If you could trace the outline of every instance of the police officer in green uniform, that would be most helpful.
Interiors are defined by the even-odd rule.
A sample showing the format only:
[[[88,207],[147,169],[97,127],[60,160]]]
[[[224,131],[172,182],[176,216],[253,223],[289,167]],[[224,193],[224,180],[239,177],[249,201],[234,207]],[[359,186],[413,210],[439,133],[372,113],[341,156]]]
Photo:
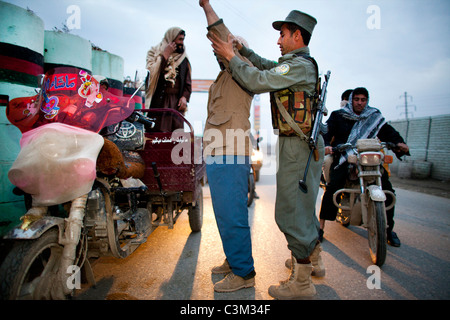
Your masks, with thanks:
[[[311,132],[313,123],[311,115],[314,115],[314,97],[317,97],[318,69],[314,59],[310,57],[308,45],[313,30],[317,22],[314,17],[294,9],[284,21],[275,21],[272,26],[281,33],[278,42],[282,55],[277,62],[262,58],[229,36],[227,43],[213,36],[210,37],[215,53],[228,61],[233,78],[250,91],[256,93],[270,92],[271,98],[272,122],[275,132],[279,134],[279,146],[275,216],[276,222],[285,236],[292,255],[285,265],[291,267],[291,274],[288,280],[269,287],[269,294],[276,299],[296,299],[313,296],[317,293],[310,276],[325,276],[325,269],[320,256],[321,247],[318,238],[319,222],[315,213],[315,205],[318,191],[324,152],[323,137],[318,138],[318,155],[310,164],[307,177],[308,193],[299,190],[298,183],[303,177],[310,149],[305,139]],[[233,44],[237,47],[241,55],[249,59],[255,67],[251,67],[234,55]],[[293,126],[287,123],[285,112],[281,112],[283,107],[294,122]]]

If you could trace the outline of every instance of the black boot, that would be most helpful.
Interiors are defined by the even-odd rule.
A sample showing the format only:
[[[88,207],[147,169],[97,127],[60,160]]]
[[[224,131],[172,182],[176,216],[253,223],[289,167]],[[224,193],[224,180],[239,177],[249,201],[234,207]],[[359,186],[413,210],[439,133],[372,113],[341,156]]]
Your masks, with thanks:
[[[387,233],[387,243],[392,246],[396,247],[400,247],[401,245],[401,243],[396,233],[388,230]]]

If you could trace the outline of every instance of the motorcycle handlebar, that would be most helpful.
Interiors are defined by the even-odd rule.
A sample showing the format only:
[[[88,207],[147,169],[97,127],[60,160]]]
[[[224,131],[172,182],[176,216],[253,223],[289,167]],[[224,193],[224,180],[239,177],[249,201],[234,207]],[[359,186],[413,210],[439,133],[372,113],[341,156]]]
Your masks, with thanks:
[[[395,150],[393,149],[397,148],[396,144],[395,144],[391,142],[387,142],[383,143],[386,147],[388,150]]]
[[[353,148],[357,148],[348,143],[343,143],[345,144],[338,144],[337,146],[333,147],[332,148],[332,153],[343,153],[345,150]],[[395,150],[397,147],[397,145],[391,142],[382,142],[381,145],[384,149],[385,146],[388,150]]]
[[[332,147],[332,152],[335,153],[342,153],[344,151],[353,147],[350,143],[346,143],[344,144],[340,144],[334,147]]]
[[[151,119],[135,111],[134,111],[130,117],[126,119],[128,120],[126,121],[133,122],[139,122],[145,125],[151,127],[149,128],[154,128],[155,124],[155,122]]]

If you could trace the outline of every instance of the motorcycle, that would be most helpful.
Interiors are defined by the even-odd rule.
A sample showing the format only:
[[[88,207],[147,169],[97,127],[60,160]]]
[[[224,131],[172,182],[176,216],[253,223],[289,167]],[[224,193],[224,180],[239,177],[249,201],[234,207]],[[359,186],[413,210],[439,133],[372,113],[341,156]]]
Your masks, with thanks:
[[[182,115],[175,111],[175,116],[188,123],[191,131],[181,133],[178,140],[166,144],[154,142],[162,139],[171,140],[172,132],[157,132],[158,116],[167,109],[135,110],[131,99],[141,88],[143,83],[130,98],[115,96],[101,87],[96,79],[82,69],[69,67],[59,67],[49,71],[44,77],[40,93],[36,96],[11,100],[7,108],[7,116],[10,122],[22,131],[21,150],[7,176],[16,187],[15,192],[24,195],[27,212],[21,219],[23,224],[14,228],[3,237],[1,243],[3,261],[0,267],[0,299],[68,299],[80,288],[81,274],[90,285],[96,285],[90,260],[104,256],[127,257],[141,245],[158,226],[167,226],[171,229],[182,211],[187,210],[192,231],[201,231],[203,211],[201,182],[205,173],[204,163],[192,157],[190,163],[180,166],[167,160],[167,155],[182,142],[193,148],[202,149],[194,135],[192,127]],[[172,183],[175,170],[180,177],[182,186]]]
[[[352,149],[354,152],[348,156],[349,172],[346,183],[344,188],[336,191],[333,195],[333,201],[335,206],[339,208],[336,220],[345,226],[351,225],[364,226],[368,231],[368,237],[369,249],[372,262],[380,267],[384,264],[386,257],[386,210],[391,209],[395,205],[396,199],[395,194],[387,190],[382,190],[381,179],[383,167],[383,163],[387,164],[392,163],[393,157],[389,155],[384,155],[383,149],[386,147],[390,149],[396,146],[390,143],[382,143],[377,139],[359,139],[355,147],[350,144],[342,144],[333,148],[333,155],[338,156],[347,150]],[[393,200],[387,208],[385,205],[385,201],[387,196]],[[325,172],[323,176],[328,176]]]

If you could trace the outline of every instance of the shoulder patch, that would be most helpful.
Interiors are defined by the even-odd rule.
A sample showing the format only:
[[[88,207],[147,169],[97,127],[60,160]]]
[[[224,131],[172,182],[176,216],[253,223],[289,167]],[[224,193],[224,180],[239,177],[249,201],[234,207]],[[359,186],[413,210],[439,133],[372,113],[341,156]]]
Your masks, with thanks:
[[[290,70],[290,66],[287,64],[282,64],[276,67],[275,68],[275,72],[279,74],[283,75],[287,74]]]

